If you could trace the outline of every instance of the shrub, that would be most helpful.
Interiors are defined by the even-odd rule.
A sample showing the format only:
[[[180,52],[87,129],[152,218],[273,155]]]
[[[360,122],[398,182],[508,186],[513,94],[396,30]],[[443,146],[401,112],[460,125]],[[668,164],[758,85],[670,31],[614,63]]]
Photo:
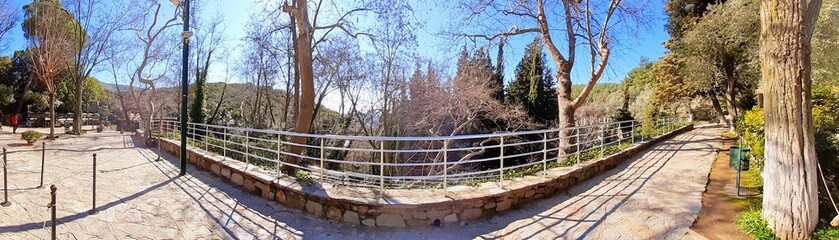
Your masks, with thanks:
[[[771,228],[769,228],[768,223],[761,217],[761,213],[760,209],[754,209],[743,212],[736,217],[735,223],[740,230],[756,239],[778,239]]]
[[[23,140],[34,142],[41,138],[42,136],[43,135],[39,132],[33,130],[29,130],[22,133],[21,138]]]
[[[751,165],[756,169],[762,171],[764,164],[764,141],[765,143],[764,134],[764,110],[755,106],[752,110],[746,112],[742,115],[742,119],[737,121],[739,131],[740,131],[744,139],[745,145],[751,148],[751,158],[752,156]]]

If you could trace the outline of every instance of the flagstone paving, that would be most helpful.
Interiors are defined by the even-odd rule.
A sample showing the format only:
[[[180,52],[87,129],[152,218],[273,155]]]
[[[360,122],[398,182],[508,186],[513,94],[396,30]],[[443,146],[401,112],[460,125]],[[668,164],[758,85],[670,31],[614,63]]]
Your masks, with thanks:
[[[25,146],[19,134],[13,135],[5,129],[0,134],[0,146],[8,148],[9,194],[10,206],[0,206],[0,239],[48,239],[50,234],[48,221],[49,185],[54,184],[58,187],[57,230],[59,239],[375,239],[468,239],[477,238],[510,239],[663,239],[696,238],[687,231],[702,206],[701,201],[710,168],[720,143],[719,136],[722,129],[700,128],[654,146],[616,168],[554,197],[488,219],[439,227],[403,229],[372,228],[320,219],[246,193],[206,173],[189,167],[187,176],[178,177],[177,158],[164,153],[162,162],[157,160],[156,150],[139,148],[130,135],[116,132],[91,133],[81,136],[62,136],[59,140],[47,141],[44,187],[39,188],[41,145]],[[97,211],[90,215],[92,184],[92,153],[97,153]]]

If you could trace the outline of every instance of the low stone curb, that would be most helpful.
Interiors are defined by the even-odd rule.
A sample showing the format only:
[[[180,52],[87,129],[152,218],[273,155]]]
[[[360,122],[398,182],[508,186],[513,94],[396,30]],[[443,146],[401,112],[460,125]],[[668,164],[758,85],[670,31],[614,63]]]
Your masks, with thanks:
[[[296,179],[284,175],[277,178],[275,173],[262,170],[255,166],[236,160],[223,157],[197,148],[189,147],[187,154],[188,162],[197,168],[208,172],[227,181],[245,191],[316,216],[333,220],[373,227],[424,227],[443,224],[454,224],[493,216],[563,192],[582,182],[614,168],[629,158],[657,143],[693,129],[692,124],[608,156],[579,164],[573,167],[555,168],[529,176],[503,181],[503,187],[499,187],[497,182],[484,183],[477,187],[461,186],[449,187],[447,191],[423,189],[399,190],[387,190],[382,193],[372,189],[341,186],[335,187],[326,183],[298,183]],[[178,156],[180,150],[178,142],[162,138],[159,142],[162,151]]]

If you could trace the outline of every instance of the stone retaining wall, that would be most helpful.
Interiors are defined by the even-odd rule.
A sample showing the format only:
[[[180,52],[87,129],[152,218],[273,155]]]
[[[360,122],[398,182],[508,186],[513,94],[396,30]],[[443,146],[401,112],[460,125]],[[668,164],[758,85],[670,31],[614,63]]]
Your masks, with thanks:
[[[477,187],[458,186],[450,187],[447,191],[419,189],[415,190],[388,190],[380,193],[376,190],[343,186],[337,187],[324,183],[300,183],[293,178],[287,176],[275,177],[276,173],[268,172],[239,161],[223,157],[192,147],[188,148],[188,162],[199,169],[210,172],[245,191],[316,216],[349,223],[368,226],[397,227],[421,227],[442,224],[451,224],[492,216],[515,208],[522,207],[537,200],[550,197],[615,167],[628,158],[663,140],[693,129],[693,125],[688,125],[663,136],[606,157],[580,164],[575,167],[549,169],[547,172],[521,178],[505,180],[501,187],[497,182],[481,184]],[[179,143],[171,140],[164,139],[159,142],[161,150],[177,156],[179,152]]]

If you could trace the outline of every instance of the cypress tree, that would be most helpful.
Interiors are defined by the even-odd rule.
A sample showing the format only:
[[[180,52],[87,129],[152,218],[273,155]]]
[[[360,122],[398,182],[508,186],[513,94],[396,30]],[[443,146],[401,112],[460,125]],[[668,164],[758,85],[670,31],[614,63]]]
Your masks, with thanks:
[[[508,104],[523,106],[527,111],[528,115],[538,122],[546,124],[556,120],[558,112],[555,89],[555,82],[549,69],[546,68],[545,56],[542,52],[543,45],[540,38],[535,38],[534,41],[527,45],[524,56],[516,68],[514,81],[508,86],[507,93],[505,99]]]

